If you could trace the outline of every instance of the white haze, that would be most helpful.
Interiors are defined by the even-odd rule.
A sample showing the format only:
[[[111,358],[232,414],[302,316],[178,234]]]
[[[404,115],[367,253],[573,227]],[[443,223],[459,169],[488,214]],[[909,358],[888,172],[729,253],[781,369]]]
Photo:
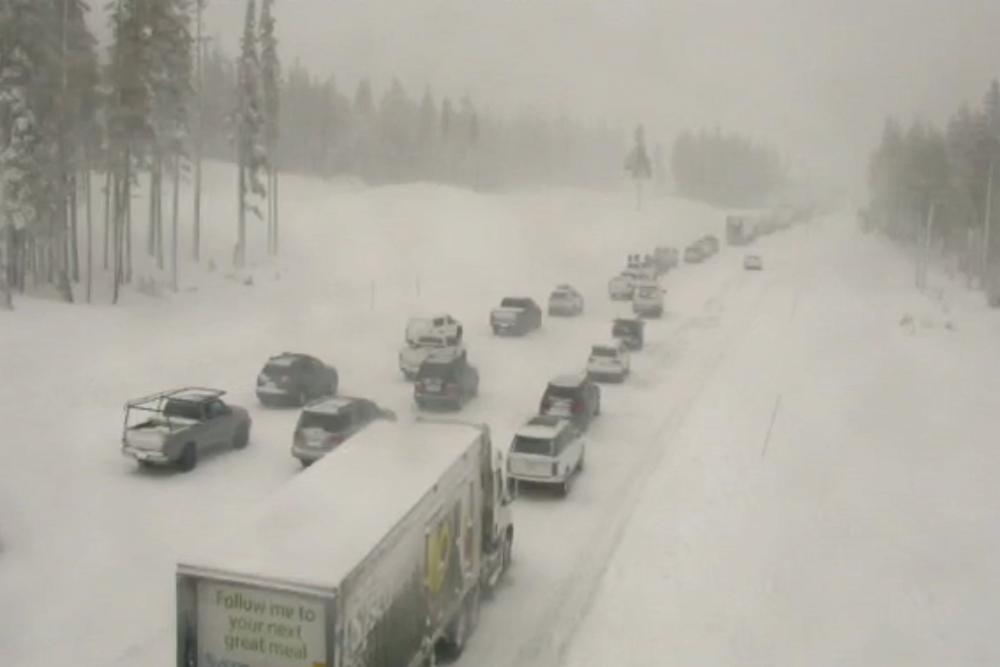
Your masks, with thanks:
[[[398,77],[415,97],[429,84],[437,94],[470,95],[481,105],[510,112],[531,108],[627,126],[641,119],[658,139],[669,143],[680,128],[722,126],[776,145],[789,162],[823,184],[857,186],[863,182],[866,160],[887,114],[941,121],[964,101],[976,103],[1000,65],[1000,3],[995,0],[626,0],[596,2],[581,0],[276,0],[282,58],[286,64],[300,58],[316,75],[336,77],[340,87],[351,94],[360,77],[370,76],[378,89]],[[232,52],[237,46],[245,0],[212,0],[206,16],[207,30]]]

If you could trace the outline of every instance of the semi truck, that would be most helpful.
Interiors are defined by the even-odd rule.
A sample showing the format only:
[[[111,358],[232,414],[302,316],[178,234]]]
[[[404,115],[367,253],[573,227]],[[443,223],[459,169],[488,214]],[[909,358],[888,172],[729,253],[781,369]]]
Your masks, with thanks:
[[[414,424],[377,422],[304,471],[207,544],[197,546],[177,564],[177,667],[398,667],[433,664],[441,651],[458,655],[476,626],[482,597],[497,586],[510,563],[514,535],[510,506],[513,500],[502,453],[493,447],[488,426],[445,420],[419,420]]]

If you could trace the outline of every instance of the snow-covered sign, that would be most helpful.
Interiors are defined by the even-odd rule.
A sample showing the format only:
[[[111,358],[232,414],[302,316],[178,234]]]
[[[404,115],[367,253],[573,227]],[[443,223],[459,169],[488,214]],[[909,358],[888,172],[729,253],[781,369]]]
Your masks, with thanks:
[[[325,609],[321,600],[303,595],[200,579],[198,583],[198,652],[197,667],[327,667]]]

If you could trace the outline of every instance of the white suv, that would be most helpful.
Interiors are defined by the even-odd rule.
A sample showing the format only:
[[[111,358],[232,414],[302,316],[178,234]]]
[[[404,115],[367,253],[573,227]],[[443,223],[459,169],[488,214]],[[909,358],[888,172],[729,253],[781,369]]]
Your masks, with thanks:
[[[664,309],[664,290],[656,281],[645,281],[637,284],[635,292],[633,296],[633,311],[636,315],[644,317],[654,317],[658,318],[662,316]]]
[[[630,356],[624,342],[620,339],[616,339],[608,343],[593,346],[586,367],[588,375],[595,381],[612,381],[623,382],[630,372]]]
[[[586,441],[569,420],[552,416],[541,415],[532,418],[517,431],[512,441],[508,458],[508,475],[517,482],[555,485],[563,497],[569,493],[575,474],[584,469]]]

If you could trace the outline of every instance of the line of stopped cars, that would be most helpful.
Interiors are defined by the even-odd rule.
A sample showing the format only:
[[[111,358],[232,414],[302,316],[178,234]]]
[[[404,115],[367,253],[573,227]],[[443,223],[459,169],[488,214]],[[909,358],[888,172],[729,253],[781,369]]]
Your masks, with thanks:
[[[643,348],[645,320],[663,316],[665,292],[659,278],[683,263],[701,263],[719,251],[719,239],[709,233],[687,246],[682,253],[670,246],[657,246],[650,255],[629,254],[626,268],[607,284],[611,300],[630,301],[634,316],[614,319],[609,340],[592,346],[583,371],[553,379],[545,390],[540,411],[514,438],[509,465],[513,479],[554,484],[568,492],[572,473],[583,468],[583,434],[600,407],[600,391],[595,382],[624,382],[631,373],[631,354]],[[143,466],[172,466],[185,471],[193,469],[202,455],[222,449],[241,449],[249,443],[252,418],[248,410],[226,403],[222,389],[186,387],[127,401],[121,451]],[[313,356],[297,352],[285,352],[269,358],[257,376],[255,392],[260,403],[266,407],[293,406],[302,409],[292,434],[292,455],[308,466],[375,420],[396,420],[395,413],[367,398],[338,395],[340,380],[337,369]],[[463,324],[447,313],[409,319],[398,356],[400,373],[413,384],[414,405],[420,410],[460,410],[479,394],[480,374],[470,361],[463,337]],[[544,310],[532,297],[508,296],[490,312],[489,323],[495,336],[525,336],[542,327]],[[750,245],[757,237],[784,227],[747,216],[729,215],[726,221],[726,242],[734,246]],[[551,317],[575,317],[585,314],[585,296],[570,284],[559,284],[550,293],[544,312]],[[764,269],[760,254],[745,254],[742,265],[749,271]]]
[[[566,495],[586,465],[589,427],[602,411],[602,381],[625,382],[631,371],[630,354],[643,348],[645,319],[663,316],[663,292],[657,279],[681,260],[675,249],[659,248],[649,258],[630,257],[627,289],[635,317],[614,319],[609,341],[593,346],[584,370],[554,377],[545,385],[536,414],[516,429],[507,451],[494,447],[488,425],[418,417],[414,425],[376,424],[395,420],[397,415],[367,398],[342,396],[337,369],[308,354],[287,352],[269,358],[257,376],[255,392],[261,405],[300,407],[292,438],[292,455],[311,468],[270,495],[243,520],[233,521],[214,544],[199,544],[179,556],[176,579],[177,664],[257,664],[261,647],[299,664],[367,664],[376,667],[436,664],[438,653],[455,660],[475,628],[482,598],[497,589],[511,562],[515,527],[510,507],[521,484],[541,484]],[[205,451],[242,448],[250,444],[251,411],[225,403],[223,390],[190,386],[126,402],[122,450],[143,465],[168,465],[191,471]],[[399,371],[412,382],[416,408],[460,408],[479,393],[479,372],[470,364],[461,323],[448,315],[410,320],[399,355]],[[231,633],[233,607],[250,604],[289,615],[297,608],[304,642],[281,644],[271,622],[241,629],[239,638]],[[542,326],[542,308],[528,297],[508,297],[489,315],[494,335],[525,335]],[[584,313],[584,296],[570,285],[559,285],[548,298],[547,315],[574,317]],[[717,240],[696,241],[699,255],[709,256],[718,250]],[[292,637],[294,628],[279,628],[284,638]]]

